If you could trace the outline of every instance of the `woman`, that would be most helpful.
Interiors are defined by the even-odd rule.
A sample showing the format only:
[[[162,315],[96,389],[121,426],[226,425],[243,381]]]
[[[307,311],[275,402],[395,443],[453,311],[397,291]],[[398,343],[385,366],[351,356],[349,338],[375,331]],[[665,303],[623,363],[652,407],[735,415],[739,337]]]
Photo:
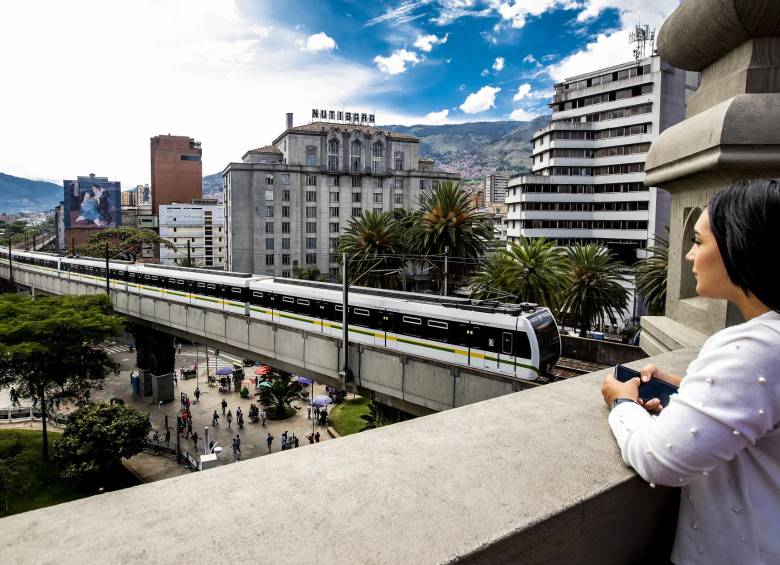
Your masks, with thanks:
[[[677,564],[727,564],[780,563],[780,353],[780,286],[774,276],[780,240],[780,181],[745,181],[715,196],[696,224],[694,242],[686,258],[693,263],[697,294],[707,298],[727,300],[738,308],[746,322],[726,328],[709,338],[683,377],[676,377],[650,364],[641,371],[643,381],[653,376],[680,386],[679,391],[656,417],[649,414],[660,409],[657,399],[640,406],[637,393],[639,379],[620,384],[611,374],[603,381],[602,394],[610,408],[609,423],[625,459],[647,482],[683,488],[672,561]]]

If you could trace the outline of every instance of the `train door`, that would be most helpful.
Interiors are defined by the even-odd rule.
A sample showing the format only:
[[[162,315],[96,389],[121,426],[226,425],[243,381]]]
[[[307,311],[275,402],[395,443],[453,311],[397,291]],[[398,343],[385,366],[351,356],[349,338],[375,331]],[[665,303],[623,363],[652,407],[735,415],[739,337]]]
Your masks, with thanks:
[[[395,318],[396,314],[394,312],[384,309],[386,310],[378,310],[378,327],[382,335],[381,345],[391,349],[397,349],[397,343],[395,339],[388,339],[388,333],[392,333],[395,323]]]
[[[502,329],[501,334],[501,339],[500,350],[498,354],[499,362],[499,369],[504,373],[510,373],[514,375],[516,373],[515,356],[515,339],[514,341],[515,332],[507,329]]]
[[[482,327],[474,324],[468,324],[468,328],[467,330],[470,356],[469,365],[478,368],[485,368],[485,353],[482,341]]]
[[[495,370],[499,370],[499,357],[501,349],[501,336],[502,332],[500,328],[488,327],[484,327],[482,330],[482,346],[484,350],[485,366],[484,364],[485,369]]]

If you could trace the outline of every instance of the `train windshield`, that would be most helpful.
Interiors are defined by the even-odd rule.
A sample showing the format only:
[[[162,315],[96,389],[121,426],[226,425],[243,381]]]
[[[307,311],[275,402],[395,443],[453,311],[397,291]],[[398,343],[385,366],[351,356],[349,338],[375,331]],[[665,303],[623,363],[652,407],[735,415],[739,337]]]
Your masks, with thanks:
[[[541,372],[549,374],[559,359],[561,351],[561,341],[556,322],[549,309],[543,308],[532,314],[527,317],[532,326],[537,339],[539,350],[539,367]]]

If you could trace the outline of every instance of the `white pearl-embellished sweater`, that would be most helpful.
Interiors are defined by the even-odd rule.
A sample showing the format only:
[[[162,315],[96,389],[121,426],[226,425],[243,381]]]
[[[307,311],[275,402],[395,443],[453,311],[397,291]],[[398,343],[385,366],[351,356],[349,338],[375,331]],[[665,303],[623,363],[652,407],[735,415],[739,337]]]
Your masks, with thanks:
[[[708,339],[697,357],[689,366],[678,393],[658,416],[652,416],[638,404],[622,403],[610,412],[609,421],[625,462],[649,483],[683,488],[672,561],[678,565],[701,564],[780,564],[780,314],[771,311],[742,324],[726,328]]]

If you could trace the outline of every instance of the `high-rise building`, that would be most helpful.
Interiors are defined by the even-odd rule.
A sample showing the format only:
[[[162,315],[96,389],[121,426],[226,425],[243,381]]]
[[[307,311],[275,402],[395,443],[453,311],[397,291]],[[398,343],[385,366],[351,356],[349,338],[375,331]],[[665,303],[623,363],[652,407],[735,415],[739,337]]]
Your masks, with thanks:
[[[194,199],[202,199],[202,151],[200,142],[185,136],[158,135],[150,139],[151,163],[151,196],[152,214],[158,215],[160,205],[171,204],[177,202],[190,202]],[[139,195],[139,205],[144,204],[144,193]]]
[[[509,181],[509,176],[504,173],[493,173],[482,178],[481,184],[485,202],[486,205],[495,204],[500,204],[505,202],[507,185]]]
[[[546,237],[562,245],[595,242],[608,246],[624,261],[630,262],[644,255],[643,249],[658,236],[665,237],[669,220],[670,196],[664,190],[644,186],[644,160],[651,143],[662,131],[683,119],[686,95],[686,73],[672,67],[655,56],[574,77],[556,85],[550,122],[533,134],[532,175],[516,177],[508,183],[508,237],[510,241],[525,237]]]
[[[360,216],[364,210],[390,211],[417,207],[421,194],[437,189],[441,181],[459,179],[459,175],[435,170],[433,160],[419,157],[419,139],[368,125],[325,122],[316,122],[294,127],[288,114],[287,128],[271,145],[247,151],[241,162],[228,164],[224,171],[226,226],[229,242],[228,269],[277,276],[290,276],[294,267],[316,267],[326,276],[337,277],[340,263],[335,252],[338,239],[351,219]]]
[[[138,189],[134,188],[121,192],[121,207],[138,207]]]
[[[161,205],[159,209],[159,235],[174,245],[176,249],[171,249],[164,246],[160,246],[160,264],[175,264],[177,259],[182,260],[189,256],[195,266],[216,269],[224,269],[227,252],[227,237],[224,227],[224,208],[217,200],[194,200],[193,203]]]

